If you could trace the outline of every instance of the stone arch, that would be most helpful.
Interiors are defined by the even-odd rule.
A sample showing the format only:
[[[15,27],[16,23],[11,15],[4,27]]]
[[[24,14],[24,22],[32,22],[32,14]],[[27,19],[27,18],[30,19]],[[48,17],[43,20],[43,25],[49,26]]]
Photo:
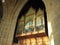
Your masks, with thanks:
[[[25,3],[29,2],[27,0],[26,1],[24,1],[24,3],[21,6],[19,6],[19,3],[17,4],[16,7],[19,7],[17,9],[15,8],[15,10],[17,10],[14,16],[16,16],[16,26],[17,26],[18,17],[21,17],[22,15],[20,14],[22,10],[23,10]],[[46,20],[45,21],[46,23],[45,24],[46,24],[45,28],[46,28],[46,33],[48,33],[48,31],[47,31],[47,15],[46,15],[46,8],[45,8],[45,5],[42,0],[42,2],[44,6],[44,9],[43,10],[44,10],[44,13],[45,15],[44,16]],[[15,29],[14,36],[16,32],[16,29]],[[41,6],[40,8],[42,8]],[[37,10],[37,9],[36,9]],[[17,13],[18,13],[18,14]],[[17,15],[16,14],[17,14]],[[20,16],[21,15],[21,16]],[[47,35],[48,35],[48,34]]]
[[[19,15],[19,14],[21,11],[21,10],[25,4],[25,3],[29,1],[27,0],[23,0],[22,3],[21,1],[19,1],[18,2],[15,7],[14,10],[14,16],[13,17],[15,21],[15,29],[13,33],[14,33],[13,36],[14,34],[13,40],[13,42],[15,38],[16,40],[15,36],[17,23]],[[20,4],[20,3],[21,2],[21,5]]]
[[[18,3],[15,6],[14,5],[12,6],[10,6],[8,2],[3,3],[3,16],[0,24],[0,33],[1,35],[0,35],[1,37],[0,37],[0,45],[12,45],[13,35],[14,35],[15,27],[16,26],[17,18],[18,18],[19,13],[24,4],[27,2],[27,0],[20,0],[20,1],[18,1]],[[11,10],[7,8],[11,8]],[[21,6],[20,3],[21,3]],[[4,25],[6,25],[4,26]],[[8,26],[10,26],[8,27]],[[6,0],[7,1],[7,0]],[[22,1],[22,2],[21,2]],[[13,3],[12,3],[13,4]],[[12,8],[11,7],[12,7]],[[4,42],[4,43],[3,42]]]

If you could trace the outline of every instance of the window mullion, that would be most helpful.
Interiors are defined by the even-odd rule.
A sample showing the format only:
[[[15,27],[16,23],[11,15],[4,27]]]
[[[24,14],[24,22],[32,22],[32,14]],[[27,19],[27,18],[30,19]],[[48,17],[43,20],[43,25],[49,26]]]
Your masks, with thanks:
[[[36,15],[37,13],[35,11],[34,18],[34,33],[36,30]]]

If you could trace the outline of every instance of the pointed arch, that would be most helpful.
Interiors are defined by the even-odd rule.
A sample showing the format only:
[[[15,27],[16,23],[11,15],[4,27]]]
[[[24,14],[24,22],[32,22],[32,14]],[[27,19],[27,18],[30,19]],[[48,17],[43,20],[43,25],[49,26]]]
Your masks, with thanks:
[[[35,10],[36,14],[39,8],[43,10],[44,10],[44,16],[45,22],[44,20],[45,24],[45,31],[48,37],[48,31],[47,24],[47,20],[46,9],[44,4],[42,0],[28,0],[26,4],[24,5],[19,14],[17,21],[18,21],[18,19],[25,15],[28,11],[31,6],[34,10]],[[16,35],[16,28],[15,30],[15,34],[13,35]],[[17,25],[16,23],[16,27],[17,29]]]

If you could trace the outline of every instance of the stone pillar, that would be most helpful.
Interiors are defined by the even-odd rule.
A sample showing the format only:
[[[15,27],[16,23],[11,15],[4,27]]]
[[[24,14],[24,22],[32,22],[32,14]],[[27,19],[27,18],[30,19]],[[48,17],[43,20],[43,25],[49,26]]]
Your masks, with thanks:
[[[24,2],[25,4],[27,0],[23,0],[23,3],[22,0],[18,1],[18,4],[15,5],[14,1],[10,0],[5,0],[7,1],[3,3],[3,16],[2,20],[0,24],[0,45],[12,45],[13,38],[15,29],[16,23],[18,16],[19,13],[24,4]],[[20,5],[20,3],[21,3],[21,4]]]

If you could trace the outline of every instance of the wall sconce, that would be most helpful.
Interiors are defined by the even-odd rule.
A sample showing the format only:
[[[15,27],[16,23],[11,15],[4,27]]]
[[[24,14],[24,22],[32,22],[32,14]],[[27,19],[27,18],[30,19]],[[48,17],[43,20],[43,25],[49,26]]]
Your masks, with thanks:
[[[4,1],[6,0],[2,0],[2,3],[6,2]]]

